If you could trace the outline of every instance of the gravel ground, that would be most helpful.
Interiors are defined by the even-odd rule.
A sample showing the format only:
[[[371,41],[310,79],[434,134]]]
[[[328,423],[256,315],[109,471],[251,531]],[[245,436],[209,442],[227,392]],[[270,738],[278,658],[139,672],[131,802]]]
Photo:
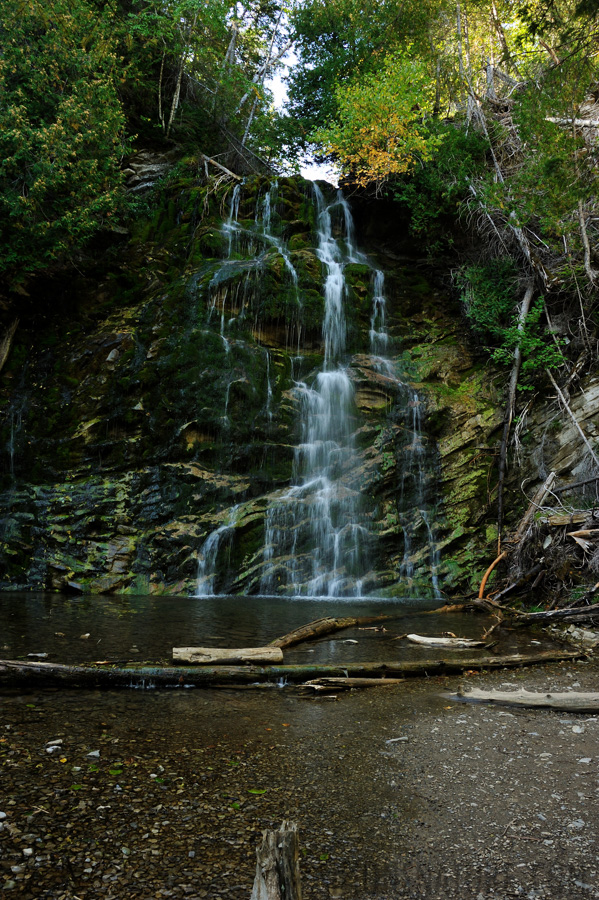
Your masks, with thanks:
[[[29,900],[129,900],[135,898],[227,898],[249,900],[255,865],[255,849],[263,829],[277,826],[285,817],[297,821],[300,831],[304,900],[391,900],[395,898],[599,898],[598,860],[599,717],[539,710],[529,711],[450,702],[443,694],[466,681],[481,687],[524,687],[541,690],[598,689],[599,664],[582,662],[445,679],[416,680],[392,687],[341,694],[335,699],[304,697],[295,689],[252,691],[5,692],[0,698],[0,871],[6,896]]]

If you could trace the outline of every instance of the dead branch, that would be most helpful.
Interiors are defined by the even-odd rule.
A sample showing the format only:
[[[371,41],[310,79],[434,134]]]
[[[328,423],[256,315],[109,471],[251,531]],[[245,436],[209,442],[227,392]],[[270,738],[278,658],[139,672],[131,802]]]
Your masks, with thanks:
[[[571,712],[594,712],[599,711],[599,692],[561,692],[543,693],[530,692],[525,689],[514,691],[489,691],[473,688],[465,692],[461,687],[456,694],[446,695],[452,700],[483,702],[519,707],[534,708],[548,708]]]
[[[349,690],[357,688],[388,686],[403,683],[406,679],[398,678],[365,678],[349,677],[345,678],[331,677],[324,677],[305,682],[302,687],[316,692],[329,691],[338,691]]]
[[[558,487],[552,489],[552,493],[557,494],[561,493],[581,487],[590,484],[599,482],[599,475],[593,477]]]
[[[535,514],[541,507],[548,493],[552,492],[556,475],[553,471],[538,489],[532,499],[513,536],[510,538],[509,543],[518,544],[524,536]]]
[[[479,590],[478,599],[483,601],[484,597],[484,592],[486,585],[488,579],[490,575],[499,562],[506,557],[508,551],[502,551],[491,564],[488,568],[484,574]]]
[[[17,317],[8,328],[0,341],[0,371],[1,371],[8,358],[19,322]]]
[[[238,181],[242,181],[241,177],[225,167],[219,163],[215,160],[209,157],[204,154],[200,154],[200,158],[203,160],[205,164],[210,164],[214,166],[227,175]]]
[[[284,649],[303,642],[313,640],[334,632],[352,627],[390,620],[400,616],[380,615],[378,616],[350,617],[333,618],[329,617],[319,619],[298,628],[286,635],[272,641],[270,646],[277,647]]]
[[[508,390],[508,397],[505,410],[503,430],[499,456],[498,499],[498,556],[501,551],[501,544],[503,520],[503,489],[507,464],[507,453],[509,434],[515,410],[515,404],[516,392],[522,359],[521,343],[519,341],[514,350],[514,357]],[[518,322],[518,331],[523,334],[534,291],[534,280],[530,279],[520,307]]]

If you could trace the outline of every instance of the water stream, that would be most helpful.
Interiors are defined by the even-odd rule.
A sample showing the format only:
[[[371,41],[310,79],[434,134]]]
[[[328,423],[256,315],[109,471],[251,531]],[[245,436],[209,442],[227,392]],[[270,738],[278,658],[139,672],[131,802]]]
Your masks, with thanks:
[[[384,377],[401,410],[402,428],[407,439],[401,453],[401,471],[398,487],[398,518],[404,539],[403,556],[397,575],[409,585],[414,577],[415,561],[421,566],[426,556],[433,596],[440,596],[437,573],[438,563],[429,498],[430,464],[422,439],[421,401],[389,357],[390,340],[387,328],[384,272],[374,267],[357,246],[351,209],[340,190],[327,200],[317,184],[313,185],[316,226],[316,255],[322,264],[324,308],[321,337],[323,354],[320,370],[306,375],[300,362],[292,393],[296,400],[298,442],[295,448],[290,486],[272,495],[265,514],[259,590],[261,594],[300,597],[358,598],[376,593],[376,536],[371,525],[372,512],[362,495],[359,475],[360,459],[355,442],[358,420],[348,343],[346,266],[357,263],[372,268],[369,358],[373,370]],[[257,202],[252,223],[239,223],[242,184],[234,186],[227,220],[221,228],[228,241],[228,254],[211,280],[211,314],[220,314],[220,333],[229,353],[231,344],[227,335],[227,302],[243,316],[244,301],[239,299],[248,289],[249,279],[258,276],[267,254],[275,251],[282,259],[295,292],[297,308],[301,310],[301,293],[291,254],[282,237],[273,232],[279,187],[275,180]],[[217,586],[216,571],[220,549],[234,539],[237,508],[207,537],[199,552],[197,596],[214,596]],[[265,413],[269,423],[274,415],[269,353],[267,349]],[[245,281],[228,282],[238,270],[246,272]],[[223,427],[227,428],[229,384],[226,393]],[[247,259],[238,259],[242,239]],[[304,349],[299,345],[298,358],[301,362]]]
[[[329,205],[316,183],[314,189],[317,212],[317,254],[325,270],[323,338],[324,356],[322,367],[312,384],[298,382],[300,443],[296,446],[291,487],[271,505],[266,514],[264,558],[265,568],[260,589],[268,593],[282,590],[296,596],[358,597],[362,594],[362,577],[367,565],[368,530],[360,513],[360,495],[349,482],[357,461],[354,443],[355,419],[354,388],[349,376],[345,356],[347,329],[344,306],[346,291],[344,267],[349,260],[358,258],[353,239],[353,225],[347,204],[340,192]],[[339,210],[343,212],[344,242],[334,237],[332,216]],[[272,566],[272,560],[283,557],[285,564]]]

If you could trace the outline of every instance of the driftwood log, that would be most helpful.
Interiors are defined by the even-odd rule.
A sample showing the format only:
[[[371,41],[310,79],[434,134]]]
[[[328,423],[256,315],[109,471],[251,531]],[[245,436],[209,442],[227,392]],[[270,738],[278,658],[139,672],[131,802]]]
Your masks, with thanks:
[[[318,677],[354,677],[365,678],[414,677],[458,673],[467,670],[510,668],[585,657],[585,650],[561,650],[505,656],[484,656],[456,659],[413,660],[370,663],[350,663],[343,665],[285,665],[259,666],[255,665],[229,666],[174,667],[143,666],[135,667],[83,666],[65,665],[35,661],[0,660],[0,685],[33,683],[56,684],[65,687],[174,687],[248,684],[269,682],[302,683]]]
[[[516,691],[486,691],[474,688],[466,692],[461,690],[454,694],[448,695],[451,700],[486,702],[496,704],[530,708],[542,707],[571,712],[599,712],[599,692],[560,692],[540,693],[530,692],[524,689]]]
[[[377,687],[394,685],[405,681],[405,679],[399,678],[372,678],[344,677],[323,677],[305,682],[302,687],[316,692],[323,691],[336,691],[349,690],[357,688]]]
[[[296,823],[284,821],[277,831],[264,831],[261,844],[256,851],[257,860],[255,880],[250,900],[302,900],[302,896],[299,865],[299,841]]]
[[[192,647],[183,647],[181,648],[173,648],[173,661],[178,662],[186,662],[199,665],[212,664],[242,664],[246,663],[267,664],[278,664],[283,662],[283,651],[279,648],[273,647],[230,649]]]
[[[527,613],[520,613],[513,611],[517,617],[517,624],[535,624],[544,622],[563,621],[573,621],[589,619],[596,619],[599,615],[599,602],[588,606],[580,606],[535,612]],[[596,593],[596,586],[590,593],[592,594]]]
[[[486,642],[472,639],[452,637],[433,637],[415,634],[411,633],[406,635],[407,640],[416,644],[444,649],[470,649],[484,646]]]
[[[314,640],[340,630],[372,624],[399,618],[399,615],[387,615],[356,617],[326,617],[316,620],[298,628],[283,636],[272,641],[271,646],[284,649],[306,641]]]

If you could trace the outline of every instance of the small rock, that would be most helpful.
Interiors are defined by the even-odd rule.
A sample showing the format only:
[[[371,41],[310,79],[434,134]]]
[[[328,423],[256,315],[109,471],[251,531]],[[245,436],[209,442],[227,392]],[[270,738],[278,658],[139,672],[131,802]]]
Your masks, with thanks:
[[[0,820],[6,819],[7,818],[7,814],[1,811],[0,812]]]
[[[85,640],[89,639],[90,637],[90,633],[85,633],[80,635],[80,639]]]
[[[585,824],[584,820],[578,819],[570,823],[566,826],[571,830],[580,830],[584,828]]]
[[[25,857],[31,857],[33,854],[33,849],[31,848],[24,848],[22,852]]]
[[[577,761],[582,764],[587,764],[591,763],[592,759],[593,758],[582,758]]]
[[[389,739],[384,742],[387,744],[389,744],[397,742],[407,742],[409,737],[405,736]]]
[[[578,734],[583,734],[585,730],[584,726],[583,726],[576,725],[572,727],[572,732]]]
[[[40,659],[44,659],[48,658],[48,653],[28,653],[27,656],[29,658]]]
[[[99,750],[90,751],[87,755],[88,758],[99,758],[100,756],[100,752]]]
[[[59,746],[63,744],[63,739],[55,739],[47,742],[46,743],[46,747],[57,746]]]

